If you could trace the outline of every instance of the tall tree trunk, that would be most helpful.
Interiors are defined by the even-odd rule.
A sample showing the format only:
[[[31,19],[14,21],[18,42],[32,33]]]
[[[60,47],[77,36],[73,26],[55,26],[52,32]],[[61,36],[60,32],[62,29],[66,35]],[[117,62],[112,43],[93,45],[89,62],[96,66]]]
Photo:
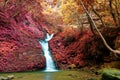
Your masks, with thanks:
[[[114,21],[117,27],[118,25],[115,14],[114,15],[114,11],[112,5],[112,0],[109,0],[110,12]]]
[[[87,16],[88,21],[90,25],[90,28],[93,34],[96,35],[95,31],[94,30],[94,26],[89,16]]]
[[[100,36],[105,46],[112,52],[116,54],[120,54],[120,51],[119,50],[115,50],[113,49],[109,46],[104,38],[98,29],[96,25],[91,16],[90,14],[89,16],[89,13],[82,1],[83,0],[80,0],[80,2],[87,15],[91,20],[92,24],[93,22],[94,27]]]
[[[103,26],[106,27],[106,26],[103,20],[102,21],[102,16],[98,15],[100,14],[98,13],[97,12],[91,4],[91,8],[92,7],[94,13],[98,16]]]
[[[79,28],[81,31],[82,33],[83,29],[83,22],[79,15],[80,14],[76,14],[76,17]]]
[[[114,4],[116,12],[116,16],[118,23],[117,21],[118,26],[116,27],[120,27],[120,13],[119,8],[120,4],[118,0],[115,0],[115,4]]]

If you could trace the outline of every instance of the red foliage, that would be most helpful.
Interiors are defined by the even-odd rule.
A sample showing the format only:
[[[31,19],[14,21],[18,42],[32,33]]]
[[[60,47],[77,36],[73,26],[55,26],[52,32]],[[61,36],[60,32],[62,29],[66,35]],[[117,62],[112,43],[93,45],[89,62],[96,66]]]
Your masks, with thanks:
[[[69,65],[74,64],[78,67],[80,67],[85,66],[84,55],[85,54],[84,51],[84,47],[87,41],[91,38],[92,34],[91,32],[87,31],[87,30],[81,33],[80,33],[76,30],[72,28],[68,28],[66,29],[61,33],[54,37],[50,42],[50,46],[56,62],[59,68],[64,69],[64,68],[68,68]]]
[[[78,67],[80,67],[91,64],[97,64],[101,63],[104,59],[104,57],[108,56],[110,52],[109,51],[103,43],[103,42],[100,37],[99,35],[93,35],[91,31],[90,30],[86,30],[80,33],[76,30],[72,28],[71,28],[67,27],[69,28],[64,29],[64,31],[60,33],[55,35],[55,36],[50,42],[50,46],[56,62],[59,68],[61,69],[68,68],[69,65],[74,64]],[[117,28],[103,28],[101,31],[102,34],[106,40],[109,46],[110,45],[113,49],[115,45],[115,43],[114,42],[119,33],[119,29]]]
[[[21,71],[37,69],[43,68],[45,65],[45,58],[41,55],[39,55],[42,51],[41,47],[38,41],[38,38],[43,39],[44,37],[44,33],[41,25],[46,25],[42,22],[40,23],[36,21],[35,20],[34,14],[33,16],[31,12],[30,14],[25,7],[33,3],[30,2],[32,0],[25,0],[29,2],[31,3],[25,3],[23,6],[23,4],[16,1],[21,1],[22,0],[18,0],[12,1],[12,0],[7,3],[8,4],[4,7],[4,11],[3,8],[3,6],[0,6],[0,64],[0,71],[4,72]],[[40,13],[42,12],[40,11],[39,11]],[[33,0],[32,2],[34,2]],[[41,8],[40,9],[41,11]],[[42,20],[42,17],[41,18]]]
[[[23,71],[30,70],[41,69],[45,66],[44,62],[45,64],[45,58],[39,54],[34,54],[36,53],[30,54],[25,53],[21,54],[16,54],[8,53],[10,54],[0,55],[0,64],[1,62],[0,67],[0,72],[14,72]]]

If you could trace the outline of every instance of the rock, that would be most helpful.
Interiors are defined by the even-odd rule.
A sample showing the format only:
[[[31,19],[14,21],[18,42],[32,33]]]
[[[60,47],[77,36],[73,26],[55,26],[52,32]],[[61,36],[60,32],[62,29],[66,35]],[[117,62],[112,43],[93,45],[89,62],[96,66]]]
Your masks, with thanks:
[[[14,75],[8,75],[7,77],[1,76],[0,75],[0,80],[10,80],[14,79]]]
[[[9,80],[8,77],[0,76],[0,80]]]
[[[99,72],[102,74],[102,76],[101,80],[120,80],[120,70],[114,69],[110,68],[112,69],[104,69]]]
[[[72,64],[67,67],[70,69],[75,69],[76,67],[76,65],[74,64]]]
[[[7,76],[9,80],[14,79],[14,75],[9,75]]]

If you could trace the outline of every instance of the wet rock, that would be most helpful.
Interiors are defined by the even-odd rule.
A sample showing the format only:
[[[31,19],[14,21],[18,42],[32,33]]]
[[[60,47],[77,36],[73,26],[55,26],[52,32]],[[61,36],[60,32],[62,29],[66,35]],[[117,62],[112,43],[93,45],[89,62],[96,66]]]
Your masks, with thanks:
[[[102,79],[100,80],[120,80],[120,70],[114,69],[104,69],[100,71],[102,74]]]

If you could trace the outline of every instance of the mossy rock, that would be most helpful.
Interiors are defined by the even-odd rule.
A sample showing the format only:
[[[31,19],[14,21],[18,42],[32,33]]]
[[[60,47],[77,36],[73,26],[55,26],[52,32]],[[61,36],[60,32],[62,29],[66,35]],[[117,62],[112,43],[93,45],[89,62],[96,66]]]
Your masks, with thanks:
[[[116,69],[115,69],[109,68],[111,69],[103,69],[99,72],[103,75],[102,76],[101,80],[120,80],[120,70]]]

